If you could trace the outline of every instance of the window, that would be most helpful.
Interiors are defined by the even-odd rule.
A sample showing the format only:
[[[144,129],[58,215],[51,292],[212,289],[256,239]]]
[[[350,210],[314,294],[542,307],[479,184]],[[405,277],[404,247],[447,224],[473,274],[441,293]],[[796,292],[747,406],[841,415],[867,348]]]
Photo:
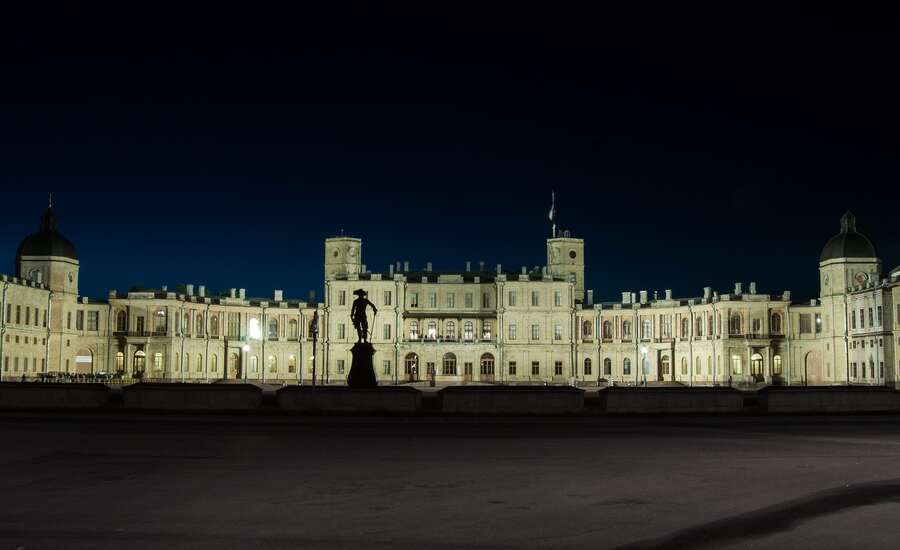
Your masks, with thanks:
[[[116,332],[123,332],[127,331],[127,313],[123,310],[119,310],[116,315]]]
[[[882,306],[877,306],[877,315],[876,317],[877,325],[882,325],[883,321],[883,317]]]
[[[279,328],[277,319],[274,318],[269,320],[268,325],[267,337],[274,340],[279,337]],[[202,326],[198,324],[198,327]]]
[[[31,308],[27,306],[26,305],[25,311],[26,315],[25,316],[25,324],[30,326],[31,322]]]
[[[337,373],[340,374],[344,374],[345,370],[345,362],[343,359],[339,359],[336,361],[337,367]]]
[[[534,324],[533,326],[532,324],[531,337],[532,340],[536,340],[540,339],[540,326],[536,324]]]
[[[751,322],[752,328],[751,330],[753,334],[757,335],[761,333],[761,320],[757,318],[753,318]]]
[[[437,295],[435,292],[431,292],[428,296],[428,307],[431,308],[437,308]]]
[[[863,308],[859,309],[859,316],[860,328],[865,328],[865,312]]]
[[[688,363],[687,358],[683,357],[681,363],[681,375],[683,376],[687,376],[688,374]]]
[[[480,374],[484,376],[494,376],[494,356],[488,353],[481,355],[480,364]]]
[[[292,339],[297,339],[299,336],[298,332],[299,324],[297,319],[290,319],[288,323],[288,337]]]
[[[473,308],[473,294],[471,293],[466,293],[464,297],[464,307],[467,308]]]
[[[807,313],[805,314],[800,314],[799,319],[799,329],[801,334],[812,334],[812,315]]]
[[[554,340],[557,341],[561,341],[562,339],[563,334],[562,325],[558,324],[554,326]]]
[[[465,340],[469,341],[474,339],[474,324],[470,321],[466,321],[464,324],[464,336],[463,334]]]
[[[708,355],[707,360],[707,371],[709,377],[713,376],[713,368],[712,357]]]
[[[412,321],[410,324],[410,340],[414,340],[418,339],[419,331],[419,326],[417,321]]]
[[[429,321],[427,331],[426,338],[433,340],[437,338],[437,325],[435,321]]]
[[[702,316],[698,316],[695,321],[695,336],[699,337],[703,335],[704,321]]]
[[[672,320],[671,315],[660,315],[659,319],[660,323],[660,338],[672,338]]]
[[[516,361],[509,361],[508,366],[508,374],[511,376],[516,376],[517,374],[517,365]]]
[[[630,339],[632,331],[631,328],[631,321],[625,320],[622,325],[622,335],[623,339]]]
[[[668,356],[662,356],[660,359],[660,369],[663,374],[667,376],[670,374],[670,360]]]
[[[729,318],[729,334],[734,335],[742,335],[742,316],[738,313],[732,313]]]
[[[689,324],[689,320],[685,317],[681,319],[681,335],[680,333],[681,338],[689,338],[689,331],[690,327]]]
[[[418,358],[415,353],[410,353],[406,355],[404,363],[405,365],[405,374],[410,376],[417,375],[417,370]]]
[[[338,306],[342,306],[346,305],[346,291],[341,289],[338,293]]]
[[[604,375],[609,376],[613,375],[612,374],[612,360],[609,358],[605,358],[603,362],[603,371]]]
[[[517,336],[517,325],[511,322],[508,326],[508,339],[511,340],[516,340]]]
[[[446,297],[446,307],[449,309],[455,308],[455,294],[453,293],[449,293]]]
[[[345,339],[346,337],[346,325],[343,323],[339,323],[337,326],[337,338],[340,339]]]
[[[79,309],[76,313],[76,331],[84,331],[84,311]],[[26,308],[26,317],[30,312],[30,308]]]
[[[115,356],[115,368],[116,372],[124,372],[124,352],[117,352]]]
[[[190,367],[190,355],[186,353],[185,353],[183,357],[183,363],[181,367],[185,373],[189,373]]]
[[[448,321],[446,325],[445,332],[445,338],[450,340],[454,340],[457,338],[456,331],[456,326],[454,321]]]
[[[386,306],[391,306],[392,304],[392,291],[388,290],[387,290],[383,292],[383,305]]]
[[[631,373],[631,362],[629,358],[625,358],[623,361],[623,375],[630,375]]]
[[[740,355],[732,355],[731,359],[732,365],[732,374],[738,375],[742,374],[742,363]]]
[[[269,355],[267,362],[268,374],[277,374],[277,359],[275,355]]]
[[[198,354],[197,356],[197,360],[195,370],[197,373],[201,373],[203,370],[203,361],[202,354]]]
[[[695,359],[695,363],[693,367],[692,367],[694,371],[698,376],[702,376],[702,364],[700,356],[696,356]]]
[[[482,340],[490,340],[492,336],[492,322],[488,320],[484,320],[482,328]]]
[[[443,356],[442,365],[442,375],[457,375],[457,361],[456,356],[452,353],[448,353]]]
[[[563,374],[563,365],[562,361],[555,361],[554,364],[554,375],[557,376],[562,376]]]
[[[582,324],[582,335],[583,339],[588,340],[592,339],[593,335],[593,323],[589,320],[585,320]]]
[[[489,293],[483,293],[482,298],[482,307],[485,308],[490,308],[491,306],[491,297]]]
[[[509,291],[508,293],[508,297],[507,306],[511,307],[515,307],[516,305],[516,292],[514,291]]]
[[[649,319],[644,319],[642,322],[642,326],[641,339],[652,339],[652,321]]]
[[[99,311],[87,311],[87,331],[98,331],[99,327]]]
[[[15,323],[20,325],[21,321],[21,306],[17,304],[16,309],[16,318]],[[71,312],[68,312],[67,321],[67,329],[71,329]]]
[[[590,376],[592,373],[592,362],[590,358],[585,358],[584,361],[584,369],[583,374],[586,376]]]
[[[558,307],[562,306],[562,297],[561,292],[557,291],[554,291],[554,307]]]
[[[210,358],[210,364],[209,368],[211,373],[218,373],[218,370],[217,355],[213,354]]]
[[[540,363],[537,361],[532,361],[531,366],[531,374],[534,376],[539,376],[540,374]]]
[[[240,313],[228,313],[227,322],[227,336],[231,338],[236,338],[240,337]]]
[[[5,322],[10,324],[11,320],[12,304],[7,304],[6,311],[6,318]]]
[[[607,320],[602,322],[602,338],[607,339],[612,339],[613,335],[612,327],[612,323]]]
[[[410,293],[410,307],[418,307],[418,294],[417,292],[414,292]]]
[[[191,324],[190,323],[190,312],[185,312],[182,324],[182,332],[187,335],[190,333]]]
[[[773,313],[771,316],[770,328],[771,332],[779,335],[782,331],[781,323],[782,319],[781,315],[778,313]]]
[[[874,321],[873,308],[869,306],[868,311],[868,322],[870,327],[875,325]]]
[[[817,333],[821,333],[822,331],[822,319],[821,314],[816,313],[818,314],[815,314],[815,332]],[[870,315],[871,313],[871,308],[870,310]]]
[[[391,327],[393,327],[389,324],[385,324],[384,326],[383,324],[383,339],[386,340],[390,340],[392,336],[391,333]]]
[[[779,355],[774,355],[772,362],[772,369],[773,375],[779,376],[783,373],[782,366],[782,357]]]
[[[539,295],[538,291],[532,291],[531,296],[531,307],[535,307],[539,306]]]
[[[855,310],[851,312],[851,327],[852,329],[856,329],[857,324],[856,319],[856,312]]]
[[[391,361],[389,360],[383,360],[383,374],[386,375],[390,375],[392,371],[391,366]]]

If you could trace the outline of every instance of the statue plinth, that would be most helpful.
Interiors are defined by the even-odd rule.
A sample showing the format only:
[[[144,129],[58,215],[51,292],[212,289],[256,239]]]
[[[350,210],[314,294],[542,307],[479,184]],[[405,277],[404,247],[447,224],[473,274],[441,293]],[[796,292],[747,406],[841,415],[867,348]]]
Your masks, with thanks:
[[[377,383],[373,363],[373,358],[375,351],[373,346],[366,342],[358,342],[351,348],[352,358],[351,368],[347,380],[348,386],[356,388],[368,388],[377,387]]]

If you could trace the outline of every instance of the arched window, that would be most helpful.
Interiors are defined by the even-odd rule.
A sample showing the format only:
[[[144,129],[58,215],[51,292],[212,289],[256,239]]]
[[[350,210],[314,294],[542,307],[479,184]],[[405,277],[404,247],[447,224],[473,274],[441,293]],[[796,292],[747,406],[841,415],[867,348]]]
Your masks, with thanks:
[[[411,321],[410,326],[410,340],[414,340],[418,339],[419,331],[419,326],[418,322],[414,320],[415,321]]]
[[[291,374],[295,374],[296,372],[296,357],[293,355],[289,355],[288,358],[288,373]],[[296,324],[296,321],[293,322]]]
[[[185,335],[190,333],[190,312],[186,311],[184,314],[182,325],[182,331]]]
[[[782,375],[783,372],[782,367],[782,358],[780,355],[776,355],[773,357],[772,368],[773,375]]]
[[[782,332],[782,318],[780,314],[776,312],[777,313],[772,313],[771,318],[770,325],[770,329],[772,333],[779,334]]]
[[[642,322],[642,326],[641,339],[652,339],[652,321],[649,319],[644,319]]]
[[[750,364],[751,371],[751,375],[758,377],[763,377],[763,358],[761,354],[755,353],[751,357],[751,366]]]
[[[630,339],[632,336],[632,328],[631,321],[625,320],[622,325],[623,339]]]
[[[466,321],[464,324],[464,340],[470,340],[474,339],[474,324],[470,321]]]
[[[670,375],[670,360],[668,356],[665,355],[660,358],[660,369],[663,375]]]
[[[135,352],[133,359],[133,374],[142,373],[145,369],[146,358],[146,354],[141,349]]]
[[[212,338],[217,338],[219,334],[219,320],[217,315],[213,315],[210,320],[210,334]]]
[[[202,337],[204,333],[204,321],[203,317],[204,317],[202,313],[198,313],[196,316],[195,323],[196,328],[195,332],[195,336]]]
[[[695,362],[693,368],[695,372],[696,375],[701,376],[702,376],[702,364],[700,356],[696,356],[695,358]]]
[[[255,355],[249,357],[249,372],[252,373],[257,373],[258,371],[258,359]]]
[[[712,377],[714,373],[713,372],[713,366],[712,357],[708,355],[707,360],[707,372],[708,376]]]
[[[165,333],[167,329],[167,317],[166,310],[161,308],[156,311],[154,317],[154,331],[158,333]]]
[[[405,373],[409,380],[416,380],[418,377],[418,358],[417,354],[413,353],[408,353],[405,357],[404,361],[405,369]]]
[[[185,373],[188,373],[190,370],[190,355],[186,353],[185,353],[183,357],[183,363],[182,367]]]
[[[210,358],[210,372],[217,374],[218,372],[217,355],[213,354]]]
[[[602,324],[602,338],[607,339],[613,339],[613,334],[612,325],[611,321],[605,320]]]
[[[684,376],[688,376],[688,362],[687,358],[683,357],[681,361],[681,375]]]
[[[298,339],[298,321],[295,319],[291,319],[288,324],[289,338],[294,339]]]
[[[625,358],[623,361],[623,375],[630,375],[631,373],[631,362],[629,358]]]
[[[195,371],[195,372],[200,373],[204,372],[203,371],[203,359],[202,354],[197,354],[196,358]]]
[[[732,355],[731,359],[732,365],[732,374],[737,375],[742,374],[742,360],[741,356],[737,355]]]
[[[730,317],[729,324],[729,333],[732,335],[742,335],[742,319],[740,313],[732,313]]]
[[[491,353],[486,353],[481,356],[480,361],[480,371],[482,375],[489,376],[493,376],[494,372],[494,357]]]
[[[689,321],[686,317],[682,319],[681,324],[681,337],[684,338],[688,338],[689,336]]]
[[[437,335],[437,325],[435,321],[430,321],[427,326],[426,338],[431,340],[436,339]]]
[[[583,375],[588,376],[592,375],[592,362],[590,358],[585,358],[584,361],[584,370]]]
[[[277,359],[274,354],[269,356],[267,362],[268,374],[277,374]]]
[[[116,315],[116,332],[123,332],[127,331],[127,314],[125,310],[119,310]]]
[[[160,352],[156,352],[153,356],[153,368],[156,373],[158,373],[154,376],[160,377],[162,376],[162,372],[164,369],[164,355]]]
[[[278,328],[278,323],[277,319],[269,319],[268,328],[268,339],[277,339],[279,335]]]
[[[448,353],[443,356],[442,367],[442,375],[457,375],[457,361],[456,356],[452,353]]]
[[[699,337],[703,335],[704,330],[703,332],[704,326],[703,317],[698,317],[696,318],[695,327],[695,335]]]
[[[118,373],[124,373],[124,352],[117,352],[115,356],[115,371]]]
[[[447,321],[446,327],[445,338],[451,340],[456,339],[456,331],[455,322],[451,321]]]
[[[593,335],[593,323],[589,320],[585,320],[582,325],[582,333],[583,339],[588,340],[592,339]]]
[[[488,320],[484,320],[482,327],[482,339],[487,341],[491,339],[492,333],[492,322]]]
[[[612,374],[612,360],[609,358],[605,358],[603,362],[604,375],[611,376]]]

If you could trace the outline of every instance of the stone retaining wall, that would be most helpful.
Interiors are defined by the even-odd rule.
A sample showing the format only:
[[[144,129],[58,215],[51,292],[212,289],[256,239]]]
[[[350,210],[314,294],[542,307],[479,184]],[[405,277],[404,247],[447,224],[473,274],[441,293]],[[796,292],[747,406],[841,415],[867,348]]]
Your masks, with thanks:
[[[307,386],[290,386],[278,390],[276,394],[276,402],[279,409],[289,411],[311,411],[356,413],[379,412],[414,412],[421,409],[422,393],[414,388],[402,387],[352,388],[341,386],[325,386],[314,388]]]
[[[123,402],[126,409],[173,411],[183,410],[188,411],[246,411],[260,409],[262,404],[262,391],[259,387],[248,384],[202,384],[158,383],[139,383],[123,387]]]
[[[566,386],[455,386],[445,388],[439,391],[441,410],[446,413],[487,414],[566,414],[581,413],[584,408],[584,390]]]

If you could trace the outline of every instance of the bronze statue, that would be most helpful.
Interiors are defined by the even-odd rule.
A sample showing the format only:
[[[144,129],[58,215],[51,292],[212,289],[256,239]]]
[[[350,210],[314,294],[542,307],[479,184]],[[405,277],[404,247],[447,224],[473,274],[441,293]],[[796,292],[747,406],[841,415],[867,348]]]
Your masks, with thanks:
[[[368,342],[368,323],[366,315],[366,305],[371,306],[373,310],[373,318],[377,313],[377,308],[368,300],[366,290],[358,289],[352,293],[358,297],[354,301],[351,308],[351,319],[358,334],[358,342]]]

